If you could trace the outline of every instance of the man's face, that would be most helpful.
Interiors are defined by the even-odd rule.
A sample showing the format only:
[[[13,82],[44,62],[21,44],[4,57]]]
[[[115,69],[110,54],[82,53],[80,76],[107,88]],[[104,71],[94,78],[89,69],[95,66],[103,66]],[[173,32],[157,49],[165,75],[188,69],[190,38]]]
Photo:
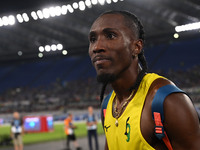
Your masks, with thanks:
[[[91,58],[91,60],[96,70],[97,74],[97,78],[99,77],[108,76],[108,78],[113,78],[111,79],[100,79],[100,82],[105,82],[105,80],[109,80],[109,82],[111,82],[118,78],[124,71],[129,68],[132,62],[133,58],[133,51],[134,47],[133,40],[133,32],[125,25],[123,16],[119,14],[106,14],[97,19],[93,24],[90,31],[89,38],[90,43],[89,48],[89,54]]]

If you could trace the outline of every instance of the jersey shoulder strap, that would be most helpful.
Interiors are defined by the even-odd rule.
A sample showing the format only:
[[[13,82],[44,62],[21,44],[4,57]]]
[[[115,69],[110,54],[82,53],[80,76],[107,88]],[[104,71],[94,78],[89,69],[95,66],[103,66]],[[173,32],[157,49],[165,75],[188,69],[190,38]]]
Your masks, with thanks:
[[[163,124],[164,120],[164,110],[163,105],[165,98],[169,95],[173,93],[185,93],[177,87],[169,84],[159,88],[156,93],[153,100],[152,105],[152,115],[155,125],[154,131],[157,138],[161,140],[162,139],[165,144],[168,148],[169,150],[173,150],[170,142],[165,131],[164,130]]]

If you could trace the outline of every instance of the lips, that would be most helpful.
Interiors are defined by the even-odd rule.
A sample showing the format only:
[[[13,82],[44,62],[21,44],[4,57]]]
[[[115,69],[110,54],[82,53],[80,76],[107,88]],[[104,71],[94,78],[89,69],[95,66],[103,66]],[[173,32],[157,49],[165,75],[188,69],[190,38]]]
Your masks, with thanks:
[[[92,60],[93,64],[97,64],[95,65],[101,64],[106,62],[111,61],[111,58],[105,56],[99,55],[100,56],[95,56]]]

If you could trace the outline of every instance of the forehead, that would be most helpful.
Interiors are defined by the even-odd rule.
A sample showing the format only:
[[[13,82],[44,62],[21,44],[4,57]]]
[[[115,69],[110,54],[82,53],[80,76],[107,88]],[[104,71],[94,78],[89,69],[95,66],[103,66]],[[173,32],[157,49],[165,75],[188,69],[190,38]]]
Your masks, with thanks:
[[[124,16],[123,16],[119,14],[106,14],[102,16],[101,16],[98,18],[97,19],[93,24],[91,28],[91,31],[96,30],[102,28],[113,28],[117,29],[128,28],[125,24],[125,21]]]

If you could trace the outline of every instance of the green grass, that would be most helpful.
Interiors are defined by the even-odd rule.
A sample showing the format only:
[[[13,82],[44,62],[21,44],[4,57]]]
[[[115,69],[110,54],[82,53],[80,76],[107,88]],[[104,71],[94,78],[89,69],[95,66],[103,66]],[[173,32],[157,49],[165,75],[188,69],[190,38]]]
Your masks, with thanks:
[[[50,132],[38,133],[28,133],[24,134],[23,139],[24,144],[30,144],[42,142],[52,141],[64,139],[66,138],[66,136],[64,132],[64,125],[62,124],[54,124],[54,131]],[[86,123],[76,123],[77,127],[77,129],[75,129],[75,133],[77,136],[78,137],[83,137],[87,135]],[[0,136],[5,134],[10,135],[10,126],[0,126]],[[102,127],[100,123],[98,125],[98,134],[103,134],[104,132]]]

